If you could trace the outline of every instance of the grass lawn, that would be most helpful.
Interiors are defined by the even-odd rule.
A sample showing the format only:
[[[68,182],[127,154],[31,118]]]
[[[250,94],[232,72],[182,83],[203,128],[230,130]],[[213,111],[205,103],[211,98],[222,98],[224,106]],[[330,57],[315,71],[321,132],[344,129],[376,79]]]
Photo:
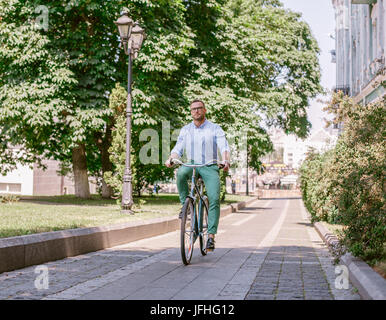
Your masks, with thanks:
[[[120,212],[120,207],[115,200],[105,200],[94,194],[90,200],[79,199],[74,196],[57,196],[45,197],[41,196],[27,197],[22,197],[28,199],[10,204],[0,203],[0,238],[31,234],[44,232],[78,228],[99,226],[168,216],[177,216],[180,206],[177,194],[161,194],[152,197],[146,195],[140,198],[134,198],[134,211],[137,212],[133,215],[125,215]],[[234,195],[226,195],[225,202],[221,204],[221,208],[231,203],[247,200],[253,197]]]
[[[345,225],[334,224],[330,224],[324,221],[322,222],[328,230],[337,236],[338,236],[343,232],[344,226]]]

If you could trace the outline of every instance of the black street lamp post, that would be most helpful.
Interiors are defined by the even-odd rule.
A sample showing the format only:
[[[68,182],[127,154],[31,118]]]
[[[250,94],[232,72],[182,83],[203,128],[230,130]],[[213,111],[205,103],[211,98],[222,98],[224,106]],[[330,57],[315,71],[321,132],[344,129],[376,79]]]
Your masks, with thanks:
[[[120,17],[115,23],[118,27],[122,44],[123,44],[125,54],[128,55],[128,94],[126,112],[126,150],[125,167],[123,179],[122,194],[122,200],[121,209],[123,213],[134,214],[131,209],[133,204],[132,187],[132,175],[130,155],[131,143],[131,137],[132,99],[131,91],[132,77],[132,60],[136,58],[144,40],[144,31],[137,22],[134,23],[132,19],[129,17],[127,12],[122,12]]]

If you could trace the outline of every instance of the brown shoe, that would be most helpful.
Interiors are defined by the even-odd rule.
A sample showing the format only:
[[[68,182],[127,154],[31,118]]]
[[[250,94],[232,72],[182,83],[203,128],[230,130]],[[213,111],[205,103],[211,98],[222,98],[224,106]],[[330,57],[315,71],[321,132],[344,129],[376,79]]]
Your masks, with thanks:
[[[209,237],[207,243],[206,247],[207,251],[213,251],[215,248],[215,242],[214,238]]]

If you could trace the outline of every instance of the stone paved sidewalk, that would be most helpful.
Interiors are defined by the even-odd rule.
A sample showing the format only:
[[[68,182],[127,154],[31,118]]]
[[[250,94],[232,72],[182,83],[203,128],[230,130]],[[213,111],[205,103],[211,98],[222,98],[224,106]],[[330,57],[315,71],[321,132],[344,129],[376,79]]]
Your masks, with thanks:
[[[191,300],[210,299],[243,300],[278,300],[287,299],[294,300],[303,299],[308,300],[361,299],[352,286],[345,290],[335,289],[335,267],[332,263],[333,258],[311,224],[300,199],[275,199],[273,200],[260,200],[246,208],[220,220],[220,231],[216,238],[216,251],[202,258],[197,243],[191,265],[187,267],[182,265],[179,250],[179,231],[91,253],[44,264],[48,268],[49,284],[48,288],[38,290],[35,285],[40,274],[35,272],[37,266],[0,274],[0,299],[98,299]]]
[[[333,259],[325,245],[312,226],[301,201],[297,201],[291,208],[282,226],[278,235],[259,270],[247,295],[245,300],[318,300],[351,299],[355,300],[360,299],[360,297],[350,283],[349,289],[343,290],[339,290],[335,288],[335,281],[336,277],[333,264]]]
[[[96,252],[47,263],[43,264],[48,268],[49,284],[48,289],[42,290],[37,290],[34,283],[41,272],[35,271],[36,265],[16,271],[8,272],[0,274],[0,299],[41,299],[51,294],[57,293],[83,282],[100,277],[107,273],[153,256],[156,252],[122,252],[118,251],[110,252],[106,250]]]

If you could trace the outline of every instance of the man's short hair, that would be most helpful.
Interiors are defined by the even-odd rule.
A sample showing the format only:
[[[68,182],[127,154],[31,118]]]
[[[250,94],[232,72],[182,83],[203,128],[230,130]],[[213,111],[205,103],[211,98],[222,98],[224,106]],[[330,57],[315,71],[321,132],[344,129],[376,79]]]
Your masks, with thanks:
[[[203,106],[205,109],[205,105],[203,101],[198,99],[193,100],[190,104],[191,105],[196,102],[200,102]]]

